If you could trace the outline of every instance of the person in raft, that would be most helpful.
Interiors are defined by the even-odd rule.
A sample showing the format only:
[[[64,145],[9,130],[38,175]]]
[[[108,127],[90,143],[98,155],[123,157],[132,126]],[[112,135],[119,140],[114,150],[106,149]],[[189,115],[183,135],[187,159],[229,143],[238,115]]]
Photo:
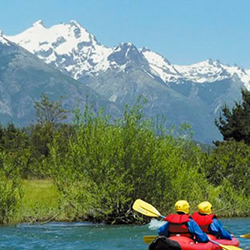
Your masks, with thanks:
[[[175,203],[175,208],[176,214],[171,214],[165,217],[164,220],[167,221],[165,224],[158,229],[158,235],[168,237],[173,236],[185,236],[194,239],[195,241],[202,242],[208,242],[208,236],[201,229],[198,225],[192,218],[189,214],[189,203],[185,200],[180,200]]]
[[[210,202],[206,201],[202,202],[198,205],[198,211],[194,212],[193,216],[192,217],[204,232],[210,234],[214,235],[218,238],[231,240],[233,238],[232,237],[229,232],[226,231],[223,227],[221,223],[217,218],[215,214],[212,213],[212,206]]]

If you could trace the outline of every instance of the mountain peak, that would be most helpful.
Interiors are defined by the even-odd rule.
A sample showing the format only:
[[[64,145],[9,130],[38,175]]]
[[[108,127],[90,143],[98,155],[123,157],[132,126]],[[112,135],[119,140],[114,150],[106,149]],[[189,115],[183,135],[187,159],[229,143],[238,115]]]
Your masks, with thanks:
[[[75,26],[79,28],[79,27],[83,28],[82,27],[76,20],[70,20],[69,24],[72,26]]]
[[[245,71],[245,69],[237,64],[233,64],[235,65],[233,66],[239,70]]]
[[[205,61],[208,65],[215,66],[216,67],[220,67],[222,63],[217,59],[218,60],[216,60],[209,59]]]
[[[88,42],[92,42],[93,41],[97,42],[94,36],[92,35],[83,27],[76,21],[74,20],[72,20],[67,24],[64,25],[68,26],[69,24],[71,32],[73,32],[75,38],[78,39],[83,40]]]
[[[140,50],[142,53],[147,52],[151,52],[151,50],[149,48],[145,47],[141,48]]]
[[[121,42],[120,45],[123,46],[128,46],[129,47],[133,45],[131,42]]]
[[[120,45],[119,45],[115,48],[133,49],[137,49],[135,45],[130,42],[121,42]]]
[[[39,20],[32,24],[34,25],[31,26],[35,27],[40,26],[44,27],[43,21],[41,19]]]
[[[143,55],[142,55],[134,44],[130,43],[123,43],[125,42],[121,43],[116,47],[114,48],[113,53],[109,55],[108,60],[111,61],[116,62],[119,66],[124,65],[129,62],[135,63],[136,64],[141,65],[145,63],[145,59]]]
[[[207,63],[211,65],[213,65],[213,60],[210,58],[206,60]]]
[[[156,52],[151,51],[149,48],[144,47],[141,49],[140,50],[147,59],[153,63],[154,60],[154,63],[158,63],[157,62],[161,64],[162,67],[164,63],[165,64],[166,64],[170,66],[171,64],[168,60],[158,53]]]

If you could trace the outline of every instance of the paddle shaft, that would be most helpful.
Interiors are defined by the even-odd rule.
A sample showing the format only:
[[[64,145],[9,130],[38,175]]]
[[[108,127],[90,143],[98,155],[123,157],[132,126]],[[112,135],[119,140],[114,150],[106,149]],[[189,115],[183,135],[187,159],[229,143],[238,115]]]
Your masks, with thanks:
[[[222,249],[227,250],[244,250],[240,248],[235,246],[229,245],[224,245],[217,243],[219,242],[214,241],[209,238],[209,241],[221,247]]]

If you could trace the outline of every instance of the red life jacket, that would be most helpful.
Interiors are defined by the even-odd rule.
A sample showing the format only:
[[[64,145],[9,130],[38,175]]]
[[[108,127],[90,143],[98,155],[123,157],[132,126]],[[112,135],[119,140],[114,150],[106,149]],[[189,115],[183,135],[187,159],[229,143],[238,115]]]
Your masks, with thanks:
[[[174,236],[178,235],[193,238],[192,234],[190,232],[188,227],[187,222],[189,222],[190,215],[184,214],[169,214],[164,220],[168,221],[169,223],[168,229],[169,231],[170,236]]]
[[[194,212],[194,215],[193,213],[192,217],[195,221],[205,233],[209,233],[209,227],[212,222],[213,222],[213,218],[216,218],[215,214],[204,215],[197,213],[199,212]]]

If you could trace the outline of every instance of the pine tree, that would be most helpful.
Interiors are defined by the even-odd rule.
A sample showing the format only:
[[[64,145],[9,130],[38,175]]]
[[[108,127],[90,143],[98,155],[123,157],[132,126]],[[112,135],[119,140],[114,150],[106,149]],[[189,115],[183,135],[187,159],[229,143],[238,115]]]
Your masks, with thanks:
[[[222,109],[222,113],[217,121],[215,119],[215,123],[223,137],[224,142],[225,141],[230,141],[228,140],[233,139],[237,141],[243,141],[247,144],[249,145],[250,143],[250,91],[246,90],[247,89],[242,89],[241,94],[242,92],[242,103],[239,102],[235,102],[235,106],[234,106],[231,111],[228,106],[224,106]]]

